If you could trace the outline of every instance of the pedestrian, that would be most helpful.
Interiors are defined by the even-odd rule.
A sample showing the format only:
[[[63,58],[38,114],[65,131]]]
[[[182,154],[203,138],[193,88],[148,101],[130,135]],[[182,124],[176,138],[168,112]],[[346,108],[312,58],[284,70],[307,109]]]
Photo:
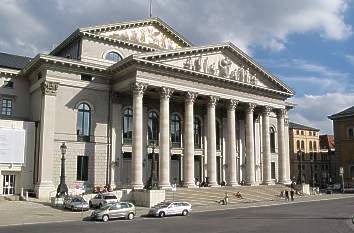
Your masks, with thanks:
[[[294,201],[294,195],[295,193],[293,189],[292,188],[290,192],[291,200],[292,201]]]
[[[285,197],[286,201],[289,201],[289,191],[287,190],[285,190]]]
[[[229,198],[227,192],[225,192],[224,201],[224,205],[228,205]]]

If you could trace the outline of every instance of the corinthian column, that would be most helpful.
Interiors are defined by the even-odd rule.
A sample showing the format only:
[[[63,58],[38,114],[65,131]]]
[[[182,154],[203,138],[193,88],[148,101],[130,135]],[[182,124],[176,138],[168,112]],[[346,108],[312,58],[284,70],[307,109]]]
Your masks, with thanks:
[[[133,122],[132,145],[132,164],[131,168],[132,180],[131,187],[137,189],[143,189],[142,173],[142,169],[143,147],[143,95],[147,87],[144,83],[135,82],[132,84],[133,98]]]
[[[255,173],[254,142],[254,128],[253,115],[254,109],[256,105],[252,103],[248,103],[248,105],[246,111],[246,166],[247,176],[246,181],[247,185],[255,185]]]
[[[233,99],[230,99],[228,104],[227,113],[227,119],[228,125],[227,123],[228,130],[227,145],[226,149],[227,149],[226,159],[227,167],[226,179],[227,185],[231,186],[235,186],[239,184],[238,183],[236,177],[236,136],[235,115],[235,109],[238,103],[238,101]]]
[[[269,116],[271,111],[271,107],[266,106],[263,110],[262,117],[262,140],[263,146],[262,144],[263,150],[263,184],[267,185],[272,184],[271,173],[271,162],[270,141],[270,135],[269,128],[270,130],[269,121]]]
[[[287,184],[290,183],[290,178],[288,172],[288,167],[289,165],[287,156],[288,157],[289,156],[286,152],[285,124],[284,120],[287,112],[286,109],[279,109],[277,113],[277,117],[278,137],[278,182],[283,184]]]
[[[215,108],[217,102],[219,98],[215,96],[209,96],[209,98],[207,108],[207,120],[208,124],[207,145],[207,170],[208,168],[207,174],[209,178],[209,185],[212,186],[218,186],[216,178],[216,129]]]
[[[187,187],[191,187],[195,186],[194,178],[194,112],[193,108],[194,102],[197,96],[197,93],[189,92],[186,93],[185,106],[185,121],[184,128],[185,126],[184,135],[184,164],[183,168],[184,172],[183,176],[184,178],[184,185]]]
[[[38,182],[35,187],[36,194],[39,199],[47,199],[50,195],[55,189],[53,182],[53,163],[55,152],[54,147],[55,143],[54,142],[55,120],[55,112],[56,96],[59,83],[46,81],[41,83],[40,87],[42,92],[41,101],[41,110],[40,135],[41,142],[39,146],[38,176]]]
[[[170,188],[170,139],[169,141],[170,135],[170,128],[169,121],[170,123],[169,117],[170,113],[169,108],[169,103],[170,97],[173,93],[173,89],[165,87],[161,87],[160,106],[160,130],[159,153],[159,188]]]

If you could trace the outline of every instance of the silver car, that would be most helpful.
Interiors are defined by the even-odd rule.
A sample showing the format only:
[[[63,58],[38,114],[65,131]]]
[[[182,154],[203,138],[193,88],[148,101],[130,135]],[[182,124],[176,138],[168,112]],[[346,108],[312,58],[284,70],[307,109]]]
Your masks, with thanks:
[[[99,209],[92,212],[91,217],[92,219],[99,220],[103,220],[101,221],[106,222],[110,219],[117,218],[125,218],[131,220],[135,217],[136,211],[135,212],[135,207],[132,203],[126,202],[120,202],[112,204],[108,204]]]
[[[90,208],[94,207],[98,207],[100,208],[107,204],[110,204],[118,202],[118,201],[117,197],[113,194],[107,193],[101,194],[103,193],[99,193],[93,198],[89,201],[89,204]]]
[[[171,202],[173,203],[168,202],[164,202],[153,207],[149,210],[149,215],[152,216],[164,217],[170,215],[181,215],[185,216],[191,213],[192,209],[192,205],[186,202]]]
[[[70,209],[73,211],[79,210],[81,211],[85,211],[89,210],[89,205],[85,200],[83,197],[79,196],[69,196],[64,199],[64,208]]]

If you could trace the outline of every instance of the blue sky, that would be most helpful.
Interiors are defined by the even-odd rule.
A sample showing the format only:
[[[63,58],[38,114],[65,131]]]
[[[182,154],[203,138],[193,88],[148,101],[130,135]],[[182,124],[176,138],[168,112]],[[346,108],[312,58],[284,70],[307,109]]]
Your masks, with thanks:
[[[321,129],[321,133],[332,133],[332,125],[327,116],[354,105],[354,9],[353,0],[252,0],[248,1],[238,0],[152,0],[152,14],[159,17],[195,44],[198,45],[231,41],[250,55],[264,67],[277,76],[296,91],[296,96],[288,101],[298,104],[289,114],[290,120]],[[147,18],[149,14],[149,0],[34,0],[0,0],[0,51],[30,56],[48,52],[57,44],[79,27]]]

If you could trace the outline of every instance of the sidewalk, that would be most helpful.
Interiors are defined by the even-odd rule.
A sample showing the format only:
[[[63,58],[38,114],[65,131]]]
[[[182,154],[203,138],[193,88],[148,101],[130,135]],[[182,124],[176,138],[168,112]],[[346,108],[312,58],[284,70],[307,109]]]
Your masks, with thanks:
[[[68,210],[58,209],[52,207],[47,203],[39,202],[37,199],[33,199],[27,202],[21,201],[0,201],[0,226],[29,224],[46,223],[56,222],[75,221],[81,221],[88,218],[91,214],[92,210],[83,212],[72,212]],[[328,195],[324,194],[320,195],[299,197],[294,200],[288,202],[283,199],[279,198],[273,201],[261,202],[254,202],[244,203],[225,205],[213,204],[206,206],[193,206],[193,212],[200,212],[222,210],[240,208],[247,208],[265,206],[289,204],[312,201],[330,200],[332,199],[347,198],[354,197],[354,194],[334,194]],[[148,212],[148,208],[142,207],[136,207],[136,217],[144,217]]]

